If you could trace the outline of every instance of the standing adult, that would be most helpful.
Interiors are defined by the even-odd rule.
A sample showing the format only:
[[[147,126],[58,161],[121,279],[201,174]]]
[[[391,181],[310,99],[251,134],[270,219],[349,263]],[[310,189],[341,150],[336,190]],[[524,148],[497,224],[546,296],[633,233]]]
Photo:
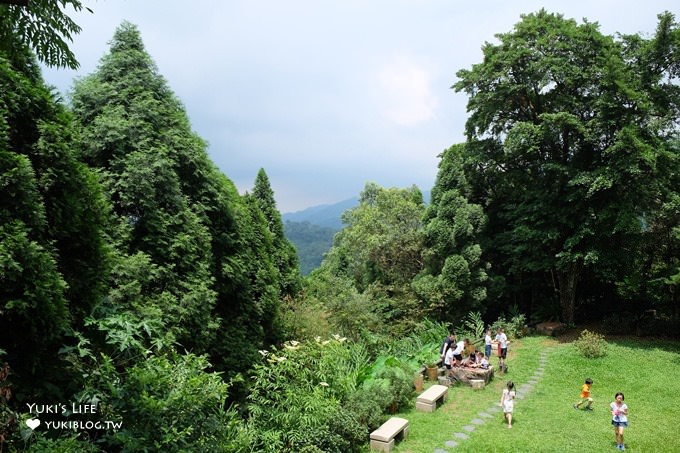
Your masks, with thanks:
[[[451,346],[455,341],[456,338],[455,333],[451,332],[443,341],[441,348],[440,353],[442,359],[445,359],[446,355],[446,353]]]

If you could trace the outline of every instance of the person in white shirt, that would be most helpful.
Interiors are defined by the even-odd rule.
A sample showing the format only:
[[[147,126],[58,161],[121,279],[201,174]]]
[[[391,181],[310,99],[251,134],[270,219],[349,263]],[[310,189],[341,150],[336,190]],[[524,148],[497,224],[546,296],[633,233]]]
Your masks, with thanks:
[[[444,361],[445,368],[448,369],[447,374],[451,375],[450,371],[452,368],[455,362],[454,355],[454,349],[450,347],[450,348],[447,349]]]
[[[458,366],[461,365],[463,358],[463,352],[468,341],[467,338],[466,340],[457,342],[453,351],[453,356],[455,360],[454,366]]]
[[[614,426],[617,449],[621,450],[625,450],[623,429],[628,426],[628,421],[627,417],[628,413],[628,407],[624,402],[625,397],[622,392],[615,393],[615,401],[610,404],[612,416],[612,425]]]
[[[507,347],[509,342],[503,328],[499,328],[495,340],[498,344],[499,350],[499,367],[502,371],[505,365],[505,360],[507,356]]]
[[[491,357],[492,344],[491,329],[487,329],[485,337],[485,355],[487,359]]]

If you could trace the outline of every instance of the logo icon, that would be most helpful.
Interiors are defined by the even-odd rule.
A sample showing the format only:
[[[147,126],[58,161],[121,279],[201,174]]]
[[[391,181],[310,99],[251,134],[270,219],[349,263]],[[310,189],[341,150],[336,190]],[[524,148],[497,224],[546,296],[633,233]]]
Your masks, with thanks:
[[[27,419],[25,423],[26,423],[27,426],[33,430],[38,427],[41,423],[39,419],[35,418],[37,419]]]

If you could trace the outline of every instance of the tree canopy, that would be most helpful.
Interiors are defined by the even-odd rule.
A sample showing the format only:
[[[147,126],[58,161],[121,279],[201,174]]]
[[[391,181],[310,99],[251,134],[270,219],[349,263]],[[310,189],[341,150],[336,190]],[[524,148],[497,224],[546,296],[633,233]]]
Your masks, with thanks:
[[[678,28],[670,14],[662,15],[657,35],[650,42],[639,38],[617,39],[601,34],[597,25],[586,21],[582,24],[542,10],[523,16],[512,32],[497,35],[498,44],[487,43],[483,46],[484,62],[458,72],[459,81],[453,87],[469,95],[466,129],[473,170],[479,172],[477,190],[490,218],[489,230],[496,258],[518,279],[523,273],[553,275],[565,322],[573,323],[577,284],[586,269],[600,273],[605,279],[614,280],[625,274],[629,256],[627,249],[644,231],[646,216],[658,206],[661,194],[668,192],[669,172],[677,168],[677,153],[669,148],[668,135],[676,130],[678,101],[677,92]]]

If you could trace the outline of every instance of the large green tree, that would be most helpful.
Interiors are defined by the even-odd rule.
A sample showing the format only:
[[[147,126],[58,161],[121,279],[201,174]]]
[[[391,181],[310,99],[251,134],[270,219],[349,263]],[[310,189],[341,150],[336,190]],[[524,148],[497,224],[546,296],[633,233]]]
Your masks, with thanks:
[[[298,259],[295,248],[285,235],[281,215],[277,208],[274,193],[265,170],[262,167],[258,172],[253,189],[252,196],[256,204],[266,219],[269,231],[272,235],[274,250],[274,263],[279,273],[279,280],[281,284],[281,295],[291,297],[300,289],[300,271]]]
[[[414,281],[414,287],[422,299],[427,303],[428,311],[439,318],[451,321],[461,319],[471,311],[482,311],[482,303],[486,298],[487,270],[489,265],[482,260],[482,249],[478,241],[486,221],[482,206],[469,202],[470,188],[465,175],[463,165],[465,145],[455,145],[445,151],[442,155],[437,178],[432,191],[432,200],[426,211],[423,230],[424,242],[423,254],[425,269]]]
[[[145,49],[138,29],[132,24],[124,23],[116,30],[109,53],[103,58],[97,71],[76,83],[72,97],[73,109],[82,126],[83,158],[98,171],[110,197],[116,221],[111,232],[121,257],[110,296],[105,302],[107,316],[118,316],[123,309],[141,318],[159,314],[159,320],[184,348],[199,352],[210,352],[217,369],[232,372],[246,370],[269,333],[272,308],[278,301],[278,293],[272,294],[270,288],[280,284],[270,261],[260,261],[271,250],[258,238],[267,225],[265,218],[254,216],[233,185],[209,160],[205,142],[192,131],[183,106],[173,94]]]
[[[16,47],[11,55],[0,50],[0,185],[3,195],[0,200],[0,343],[7,352],[6,358],[23,385],[37,391],[43,386],[56,388],[55,382],[64,373],[57,370],[56,351],[73,327],[78,328],[92,307],[103,296],[108,264],[106,241],[102,226],[106,220],[107,206],[96,177],[79,159],[76,134],[71,116],[43,82],[34,56],[25,48]]]
[[[526,274],[546,276],[558,294],[562,319],[570,324],[574,321],[577,285],[586,268],[595,272],[604,280],[614,281],[625,272],[629,257],[628,247],[636,242],[643,230],[645,214],[656,209],[660,193],[667,191],[665,173],[675,168],[667,144],[668,130],[674,130],[677,119],[677,87],[672,86],[677,76],[677,50],[669,52],[677,43],[677,27],[671,22],[664,36],[675,38],[664,41],[658,37],[647,43],[640,37],[637,48],[626,47],[621,40],[601,34],[596,23],[579,23],[542,10],[523,16],[512,32],[496,35],[498,42],[483,45],[484,61],[457,73],[459,80],[453,87],[468,94],[467,146],[474,152],[481,194],[489,216],[489,230],[498,262],[517,279]],[[649,47],[659,49],[656,53],[645,50]]]
[[[346,226],[335,236],[333,246],[326,256],[319,272],[312,273],[312,277],[332,282],[334,278],[346,279],[361,297],[347,297],[347,285],[333,283],[338,294],[336,312],[347,309],[358,300],[361,305],[372,304],[367,310],[377,313],[383,321],[415,322],[424,313],[411,286],[412,279],[423,269],[421,228],[425,207],[421,191],[415,186],[406,189],[384,188],[369,181],[361,193],[358,206],[348,210],[341,217]],[[332,278],[323,277],[327,272]],[[343,307],[343,300],[347,307]]]

